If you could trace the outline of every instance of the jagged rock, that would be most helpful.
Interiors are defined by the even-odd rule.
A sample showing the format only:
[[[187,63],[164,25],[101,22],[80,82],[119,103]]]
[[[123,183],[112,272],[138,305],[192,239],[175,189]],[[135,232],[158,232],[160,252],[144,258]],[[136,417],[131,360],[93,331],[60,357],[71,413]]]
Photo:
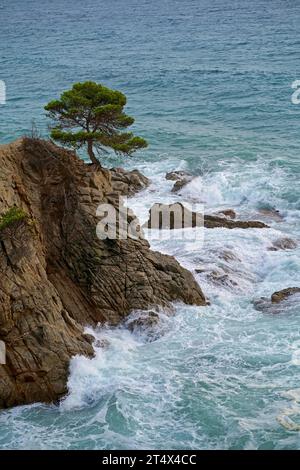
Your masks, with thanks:
[[[213,215],[203,215],[199,213],[191,211],[182,204],[181,203],[165,204],[155,203],[149,211],[149,220],[143,226],[152,229],[169,229],[169,230],[203,226],[207,228],[219,228],[221,227],[230,229],[239,228],[245,229],[248,228],[267,228],[268,226],[262,222],[258,221],[250,221],[230,220],[226,218]]]
[[[298,287],[290,287],[273,293],[271,297],[271,302],[273,303],[277,303],[281,302],[286,299],[295,294],[300,293],[300,288]]]
[[[175,183],[172,189],[172,192],[177,192],[190,182],[196,177],[194,176],[188,172],[184,171],[173,171],[166,174],[166,179],[169,180],[175,181]]]
[[[121,168],[112,168],[110,171],[111,177],[111,181],[113,192],[125,196],[132,196],[138,192],[146,188],[150,185],[150,180],[140,172],[138,170],[126,171]]]
[[[222,270],[213,270],[207,274],[207,278],[216,285],[218,285],[230,287],[235,287],[238,285],[236,281],[230,277],[230,275]]]
[[[288,302],[289,298],[296,294],[300,294],[300,287],[291,287],[273,293],[271,298],[262,297],[262,298],[253,301],[255,308],[260,311],[274,315],[275,314],[279,314],[283,312],[283,304],[285,309],[287,308],[289,304]]]
[[[148,242],[142,239],[99,240],[96,235],[96,226],[99,220],[95,213],[99,203],[108,203],[113,192],[111,172],[102,168],[86,164],[72,152],[58,147],[54,144],[36,139],[22,139],[12,144],[0,146],[0,216],[13,206],[20,207],[28,215],[25,219],[11,224],[0,231],[0,340],[6,343],[7,363],[0,367],[0,407],[5,407],[40,401],[47,402],[56,400],[65,393],[70,358],[77,354],[93,356],[92,336],[84,334],[83,326],[107,322],[117,325],[134,309],[145,310],[157,305],[168,308],[172,301],[179,300],[189,304],[206,305],[204,295],[190,272],[181,267],[173,257],[151,251]]]
[[[94,346],[97,348],[107,349],[110,345],[110,343],[107,339],[103,338],[105,339],[101,338],[103,339],[98,339],[95,341],[94,342]]]
[[[177,181],[176,181],[171,191],[174,193],[176,193],[178,192],[195,178],[191,177],[186,177],[181,179]]]
[[[269,251],[288,250],[291,250],[297,248],[297,242],[292,239],[288,238],[279,238],[273,242],[271,247],[268,248]]]
[[[149,342],[156,340],[166,333],[168,326],[168,322],[166,322],[166,315],[161,316],[158,312],[151,310],[153,311],[138,311],[128,317],[128,318],[125,322],[125,326],[133,333],[144,337],[144,341],[145,340]]]
[[[192,174],[186,171],[172,171],[168,173],[167,173],[165,177],[168,180],[176,181],[187,178],[191,178],[193,177]]]
[[[144,312],[142,316],[138,316],[137,318],[131,319],[126,322],[126,325],[130,331],[134,331],[137,329],[152,328],[152,327],[157,325],[159,321],[159,315],[158,313],[153,311],[148,311],[150,312]]]

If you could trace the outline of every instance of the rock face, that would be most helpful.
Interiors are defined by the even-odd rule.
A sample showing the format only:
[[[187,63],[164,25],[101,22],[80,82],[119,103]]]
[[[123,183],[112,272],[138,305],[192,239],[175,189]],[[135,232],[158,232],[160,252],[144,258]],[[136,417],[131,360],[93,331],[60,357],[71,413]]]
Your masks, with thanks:
[[[180,203],[176,203],[168,205],[156,203],[151,208],[149,212],[149,219],[144,226],[145,226],[151,229],[169,229],[169,230],[203,226],[207,228],[225,228],[230,229],[239,228],[243,229],[252,228],[267,228],[268,226],[262,222],[258,221],[250,221],[232,220],[223,216],[211,215],[204,215],[204,217],[199,213],[191,211],[182,204]]]
[[[106,322],[117,324],[134,309],[144,310],[157,305],[168,307],[172,301],[179,300],[189,304],[206,305],[204,295],[190,272],[182,268],[174,258],[151,251],[147,241],[128,238],[124,240],[99,240],[96,235],[96,226],[99,220],[96,216],[96,209],[99,204],[113,201],[116,189],[112,183],[111,171],[85,164],[73,153],[41,140],[23,139],[12,144],[0,147],[0,216],[14,206],[22,208],[28,216],[23,220],[14,222],[0,231],[0,340],[6,344],[6,365],[0,365],[0,408],[39,401],[49,402],[60,398],[66,391],[69,360],[75,354],[93,355],[92,338],[83,331],[83,326]]]

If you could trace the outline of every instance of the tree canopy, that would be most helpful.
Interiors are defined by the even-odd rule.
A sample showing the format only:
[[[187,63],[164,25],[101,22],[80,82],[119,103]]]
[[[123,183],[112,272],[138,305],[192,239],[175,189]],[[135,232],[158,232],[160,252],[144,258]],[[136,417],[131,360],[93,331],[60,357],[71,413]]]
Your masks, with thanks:
[[[76,149],[86,146],[88,154],[92,162],[99,164],[95,151],[99,154],[104,153],[112,149],[115,153],[120,154],[130,155],[137,150],[147,147],[147,141],[140,137],[134,136],[132,132],[125,132],[126,129],[134,123],[134,119],[126,114],[124,110],[126,103],[126,97],[123,93],[108,88],[95,82],[89,81],[81,83],[77,83],[69,90],[62,93],[59,100],[54,100],[50,102],[45,106],[48,116],[52,119],[54,123],[51,129],[51,137],[64,145],[70,146]]]

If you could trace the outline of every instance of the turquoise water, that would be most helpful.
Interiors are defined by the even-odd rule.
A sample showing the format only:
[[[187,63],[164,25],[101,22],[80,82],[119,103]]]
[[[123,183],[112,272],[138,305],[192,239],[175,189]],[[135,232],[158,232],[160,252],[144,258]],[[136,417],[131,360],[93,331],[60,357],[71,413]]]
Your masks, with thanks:
[[[298,449],[300,445],[300,353],[299,298],[282,306],[282,312],[275,316],[255,310],[252,301],[282,288],[300,285],[300,250],[269,252],[272,242],[283,236],[300,240],[299,219],[299,150],[300,107],[291,103],[293,81],[300,78],[299,44],[300,5],[297,1],[159,0],[62,1],[2,0],[0,7],[1,78],[7,85],[7,104],[1,107],[0,143],[6,143],[31,130],[33,118],[41,134],[46,135],[47,127],[42,106],[76,81],[92,79],[121,90],[128,96],[128,112],[136,117],[135,131],[150,141],[150,148],[133,159],[117,160],[117,164],[139,168],[153,179],[151,188],[132,199],[129,204],[143,221],[152,202],[166,202],[181,199],[171,194],[171,183],[164,179],[165,172],[176,168],[187,169],[201,176],[183,192],[184,201],[204,203],[206,213],[230,206],[242,217],[261,218],[260,209],[275,208],[283,214],[283,220],[266,220],[272,227],[268,230],[204,230],[204,242],[171,239],[151,240],[153,248],[172,254],[193,272],[212,304],[204,309],[176,305],[176,316],[169,318],[161,311],[161,322],[151,342],[147,331],[131,333],[123,327],[93,331],[94,336],[109,341],[108,349],[96,349],[95,359],[75,358],[70,365],[69,396],[58,406],[36,405],[0,412],[0,448],[105,448]],[[214,271],[229,274],[226,283],[221,285],[209,274]],[[231,251],[231,259],[224,260],[223,251]],[[105,164],[113,164],[116,160],[108,157]],[[197,274],[199,267],[206,270]]]

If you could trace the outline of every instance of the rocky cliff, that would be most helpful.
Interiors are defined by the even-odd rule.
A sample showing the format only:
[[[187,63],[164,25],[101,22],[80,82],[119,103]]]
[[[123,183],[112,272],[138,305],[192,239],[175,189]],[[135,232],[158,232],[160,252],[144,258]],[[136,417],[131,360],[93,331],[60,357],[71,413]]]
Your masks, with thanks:
[[[205,305],[205,298],[191,274],[180,266],[174,258],[150,250],[148,242],[142,239],[110,240],[99,240],[96,235],[96,226],[99,220],[96,216],[96,209],[100,202],[116,202],[116,197],[124,182],[127,194],[132,194],[138,175],[118,176],[118,170],[110,171],[86,164],[73,153],[41,140],[24,138],[12,144],[0,147],[0,217],[13,207],[20,208],[25,215],[0,226],[0,340],[6,342],[6,365],[0,365],[0,408],[38,401],[52,401],[61,397],[66,391],[66,383],[70,358],[76,354],[93,355],[92,338],[84,333],[83,326],[107,322],[117,324],[133,309],[144,309],[157,305],[168,307],[173,300],[182,301],[189,304]],[[148,183],[144,179],[136,186],[144,186]],[[114,180],[119,183],[114,189]]]

